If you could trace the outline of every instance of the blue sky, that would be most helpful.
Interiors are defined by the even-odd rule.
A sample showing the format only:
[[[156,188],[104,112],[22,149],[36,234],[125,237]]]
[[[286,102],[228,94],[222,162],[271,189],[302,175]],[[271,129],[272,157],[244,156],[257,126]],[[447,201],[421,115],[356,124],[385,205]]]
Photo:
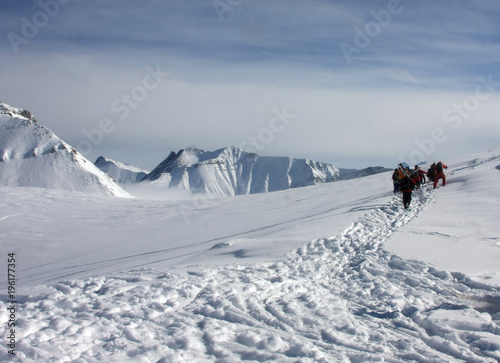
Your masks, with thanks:
[[[376,164],[391,166],[403,159],[444,159],[498,145],[500,140],[499,114],[500,2],[474,0],[439,2],[411,0],[363,1],[290,0],[284,1],[217,0],[199,1],[114,1],[42,0],[38,1],[5,1],[0,4],[0,100],[14,106],[27,108],[59,136],[78,148],[92,160],[101,154],[151,169],[172,151],[193,145],[210,150],[230,145],[246,147],[263,155],[283,155],[327,161],[343,167],[358,167]],[[285,122],[273,121],[277,114],[294,115]]]

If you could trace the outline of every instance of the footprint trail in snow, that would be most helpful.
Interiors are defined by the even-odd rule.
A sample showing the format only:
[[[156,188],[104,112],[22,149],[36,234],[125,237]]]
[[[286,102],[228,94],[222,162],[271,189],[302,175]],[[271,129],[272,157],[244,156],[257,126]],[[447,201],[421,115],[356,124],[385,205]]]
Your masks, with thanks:
[[[496,362],[500,360],[500,298],[497,290],[492,287],[472,282],[463,275],[436,270],[422,262],[405,260],[385,250],[382,244],[402,226],[414,219],[433,198],[432,191],[415,192],[411,210],[403,210],[399,196],[386,205],[376,207],[338,236],[313,241],[292,254],[284,261],[251,266],[233,265],[161,273],[151,270],[133,271],[82,280],[72,280],[49,286],[50,291],[41,295],[26,297],[20,306],[19,331],[16,361],[95,362],[99,361],[170,362],[235,362],[244,361],[311,362],[397,362],[404,361],[429,362]],[[2,325],[6,327],[6,306],[0,308]],[[1,361],[8,358],[4,349],[0,354]],[[3,331],[2,338],[5,342],[7,332]]]

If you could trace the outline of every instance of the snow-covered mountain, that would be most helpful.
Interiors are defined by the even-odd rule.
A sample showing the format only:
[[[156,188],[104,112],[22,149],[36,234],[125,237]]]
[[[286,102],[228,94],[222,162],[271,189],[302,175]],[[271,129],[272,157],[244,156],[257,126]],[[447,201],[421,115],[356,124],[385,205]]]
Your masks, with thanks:
[[[131,196],[73,148],[55,135],[51,130],[40,124],[29,111],[12,107],[0,102],[0,186],[15,186],[49,188],[61,189],[103,195],[122,197],[129,197]]]
[[[122,184],[130,184],[140,182],[149,172],[149,171],[127,164],[102,156],[99,156],[94,164],[102,171],[110,176],[115,179],[117,183]]]
[[[204,193],[219,196],[230,196],[269,192],[318,184],[335,181],[339,176],[339,170],[330,164],[303,159],[297,159],[286,157],[265,157],[243,151],[239,148],[229,147],[210,152],[191,147],[177,153],[173,152],[142,180],[144,181],[190,191],[196,193]]]
[[[339,180],[345,180],[352,179],[369,176],[372,175],[389,171],[394,170],[380,166],[376,166],[374,167],[369,167],[362,169],[348,169],[340,168],[339,171],[340,173]]]

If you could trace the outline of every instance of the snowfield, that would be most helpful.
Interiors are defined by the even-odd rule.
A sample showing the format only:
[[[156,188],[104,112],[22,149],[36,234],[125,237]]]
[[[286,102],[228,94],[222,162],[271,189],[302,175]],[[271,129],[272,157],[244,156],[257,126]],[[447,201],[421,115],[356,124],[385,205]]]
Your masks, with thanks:
[[[410,210],[403,210],[400,195],[393,196],[391,173],[277,192],[225,198],[182,197],[171,194],[172,200],[122,199],[47,189],[0,187],[0,236],[5,265],[8,253],[14,252],[18,261],[17,288],[16,357],[7,354],[7,295],[2,295],[0,310],[1,360],[24,362],[238,362],[242,361],[311,362],[499,362],[500,356],[500,236],[498,225],[500,203],[500,148],[448,162],[449,184],[432,191],[430,184],[415,193]],[[0,269],[0,288],[6,292],[6,268]]]

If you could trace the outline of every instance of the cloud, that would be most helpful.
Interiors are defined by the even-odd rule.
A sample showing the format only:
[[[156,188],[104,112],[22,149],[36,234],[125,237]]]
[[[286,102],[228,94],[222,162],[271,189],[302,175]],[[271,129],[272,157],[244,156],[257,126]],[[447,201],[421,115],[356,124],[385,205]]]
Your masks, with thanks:
[[[441,123],[444,110],[473,92],[480,76],[492,75],[498,90],[496,59],[500,58],[498,4],[491,2],[465,1],[451,4],[399,1],[401,11],[392,14],[387,24],[374,25],[377,20],[373,14],[383,14],[388,8],[388,1],[367,1],[336,3],[319,0],[295,0],[284,2],[242,2],[220,17],[211,1],[113,1],[70,2],[59,9],[27,44],[20,44],[16,55],[7,37],[10,31],[21,35],[22,18],[32,19],[42,8],[35,2],[20,2],[20,6],[2,5],[0,28],[1,40],[0,94],[2,101],[30,109],[59,136],[76,145],[85,137],[84,132],[99,128],[99,122],[105,118],[113,122],[114,130],[92,149],[91,159],[106,151],[117,159],[151,168],[169,152],[195,144],[207,150],[236,145],[269,125],[273,108],[286,107],[298,117],[296,123],[275,137],[261,153],[269,155],[287,155],[332,161],[338,156],[352,160],[375,154],[385,161],[398,153],[408,153],[414,148],[415,138],[424,137]],[[130,94],[142,84],[148,67],[159,67],[170,74],[165,82],[150,92],[122,119],[112,106],[115,100]],[[349,64],[339,45],[344,42],[354,46],[358,31],[365,32],[369,43],[352,56]],[[476,125],[490,125],[494,110],[484,103],[475,115],[481,115]],[[466,142],[478,145],[480,137],[475,135]],[[460,147],[449,141],[449,147]]]

